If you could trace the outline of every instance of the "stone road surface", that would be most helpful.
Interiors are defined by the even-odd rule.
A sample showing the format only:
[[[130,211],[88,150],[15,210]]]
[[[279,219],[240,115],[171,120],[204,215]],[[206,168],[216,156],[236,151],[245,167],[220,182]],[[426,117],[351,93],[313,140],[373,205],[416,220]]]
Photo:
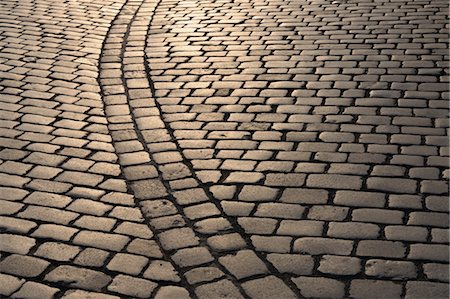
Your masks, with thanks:
[[[0,9],[0,298],[269,298],[448,298],[448,38],[448,1],[439,0],[1,0]]]

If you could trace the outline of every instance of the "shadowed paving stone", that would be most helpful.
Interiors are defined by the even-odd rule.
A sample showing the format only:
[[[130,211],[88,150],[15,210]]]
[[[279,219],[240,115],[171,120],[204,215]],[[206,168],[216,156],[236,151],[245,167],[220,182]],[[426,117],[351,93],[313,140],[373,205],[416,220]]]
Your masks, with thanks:
[[[143,276],[146,278],[158,281],[171,281],[178,282],[181,280],[180,279],[176,271],[172,265],[168,262],[164,261],[152,261],[147,269],[144,273]]]
[[[292,254],[282,254],[274,253],[267,255],[267,260],[274,265],[276,269],[282,273],[287,273],[301,275],[309,275],[312,273],[314,266],[314,261],[312,257],[308,255]]]
[[[48,298],[49,299],[53,298],[56,293],[60,291],[59,289],[50,287],[43,284],[29,281],[24,284],[18,292],[14,293],[11,297],[12,298],[21,298],[40,299],[44,299]]]
[[[374,177],[369,179],[368,177],[367,184],[368,189],[382,190],[383,191],[398,193],[416,193],[417,183],[416,181],[410,179],[396,178],[380,178]]]
[[[449,291],[448,284],[432,282],[420,281],[408,281],[406,285],[406,294],[405,298],[409,299],[436,298],[449,298]]]
[[[415,260],[428,260],[445,262],[449,262],[449,256],[448,254],[449,250],[449,246],[442,244],[411,244],[410,249],[408,256],[408,259]]]
[[[260,236],[254,235],[251,237],[251,241],[257,251],[287,253],[291,251],[291,244],[292,238],[283,236]]]
[[[350,206],[369,207],[384,207],[385,203],[385,194],[381,193],[368,192],[350,191],[337,191],[333,201],[335,204],[342,205]]]
[[[35,277],[40,275],[50,264],[50,263],[44,260],[32,257],[14,254],[5,258],[0,264],[0,273],[6,273],[19,276],[26,277]]]
[[[161,244],[164,249],[169,250],[178,249],[193,246],[199,244],[199,240],[193,231],[189,228],[180,228],[178,229],[174,229],[160,233],[159,237]]]
[[[331,220],[340,221],[344,220],[347,216],[349,210],[350,209],[345,207],[327,206],[314,206],[309,209],[308,217],[309,219],[322,220]]]
[[[359,242],[356,253],[359,256],[367,256],[388,257],[403,258],[405,255],[406,249],[404,244],[400,242],[385,241],[379,240],[363,240]]]
[[[194,290],[199,299],[205,298],[203,299],[216,298],[218,299],[223,298],[244,298],[235,285],[228,280],[224,279],[213,283],[201,285]]]
[[[182,267],[186,267],[199,265],[210,262],[214,259],[210,252],[209,252],[207,248],[203,247],[196,247],[192,248],[188,248],[179,250],[173,255],[172,254],[172,259],[178,266]]]
[[[423,265],[424,273],[425,274],[427,278],[440,281],[447,282],[449,281],[449,265],[447,264],[429,263],[427,263]]]
[[[248,281],[242,284],[244,290],[251,298],[258,299],[266,299],[281,298],[285,299],[294,298],[298,298],[296,294],[280,279],[274,276],[269,276],[262,278]]]
[[[279,203],[261,203],[258,207],[254,216],[263,217],[284,218],[301,219],[304,212],[305,208],[299,205]]]
[[[108,290],[114,292],[129,296],[143,298],[149,298],[154,290],[158,285],[156,283],[146,280],[129,276],[123,275],[117,275],[112,282],[108,287]]]
[[[219,258],[219,262],[238,279],[240,279],[260,274],[268,273],[268,269],[258,256],[253,252],[249,250],[242,250],[233,255],[227,255]]]
[[[278,229],[277,230],[278,235],[301,236],[321,236],[322,234],[324,224],[322,221],[300,220],[299,221],[293,220],[282,220]]]
[[[293,251],[303,253],[314,255],[325,254],[348,255],[351,253],[353,246],[353,241],[346,240],[334,239],[307,237],[297,239],[294,243]]]
[[[277,195],[278,191],[278,189],[262,186],[257,186],[245,185],[238,196],[239,200],[246,201],[255,201],[253,202],[269,201],[274,200]]]
[[[168,299],[172,298],[181,299],[191,299],[189,292],[185,289],[181,287],[173,286],[162,286],[157,292],[155,297],[153,298],[156,299]]]
[[[324,190],[305,189],[301,188],[288,188],[284,190],[280,199],[281,202],[291,203],[308,204],[325,204],[328,199],[328,191]]]
[[[345,284],[337,280],[327,278],[317,277],[300,277],[296,278],[291,279],[297,286],[301,294],[307,298],[344,298],[345,292]]]
[[[266,176],[265,184],[268,186],[284,186],[295,187],[299,187],[303,185],[305,181],[306,175],[302,174],[279,174],[271,173]]]
[[[358,176],[339,175],[331,174],[312,174],[308,176],[307,182],[307,186],[310,187],[328,188],[337,189],[360,189],[362,185],[362,178]]]
[[[369,299],[401,298],[402,289],[402,285],[392,282],[388,281],[372,280],[362,280],[356,279],[351,281],[349,293],[352,298],[365,299]]]
[[[5,274],[0,274],[0,295],[7,296],[11,295],[13,293],[21,287],[25,281],[24,279],[17,278],[17,277]]]
[[[51,282],[63,282],[69,286],[84,289],[90,290],[99,291],[107,285],[111,281],[111,277],[101,272],[91,270],[83,268],[68,266],[62,265],[64,266],[59,266],[45,276],[44,280]]]
[[[219,269],[215,267],[200,267],[192,269],[184,274],[189,284],[195,284],[200,282],[204,282],[214,280],[223,276],[224,276],[224,273]]]
[[[151,179],[153,180],[148,179],[150,180],[137,181],[132,183],[131,186],[134,192],[135,197],[138,199],[152,199],[159,198],[163,197],[167,195],[167,191],[165,187],[161,182],[161,181],[157,179]]]

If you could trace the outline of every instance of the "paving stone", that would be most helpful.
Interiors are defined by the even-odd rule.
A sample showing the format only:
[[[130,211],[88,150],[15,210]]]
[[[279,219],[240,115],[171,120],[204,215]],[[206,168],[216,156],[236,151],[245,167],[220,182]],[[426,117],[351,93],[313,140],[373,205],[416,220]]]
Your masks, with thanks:
[[[331,237],[341,238],[348,239],[377,239],[380,235],[380,228],[376,225],[367,223],[349,222],[330,222],[328,228],[327,235]]]
[[[64,294],[62,298],[69,299],[77,299],[93,297],[101,299],[117,299],[121,297],[95,292],[91,292],[80,290],[69,290],[64,293]]]
[[[109,257],[109,253],[106,251],[98,249],[92,248],[87,248],[78,254],[73,263],[83,266],[98,267],[102,267],[105,263],[106,259]]]
[[[164,261],[152,261],[146,270],[143,275],[146,278],[153,280],[159,281],[163,280],[164,281],[169,281],[177,282],[181,281],[176,271],[172,265],[168,262]]]
[[[312,257],[307,255],[285,254],[272,253],[267,255],[267,260],[274,265],[276,269],[282,273],[286,273],[300,275],[311,275],[314,267],[314,261]]]
[[[184,274],[188,282],[188,283],[193,284],[200,282],[205,282],[214,280],[223,276],[224,276],[224,274],[220,269],[213,267],[198,267],[189,271]]]
[[[0,227],[3,231],[12,233],[16,232],[17,233],[26,234],[38,225],[35,222],[19,219],[11,217],[6,217],[0,216]],[[0,206],[1,208],[1,203]]]
[[[0,288],[0,295],[5,296],[9,296],[12,294],[22,286],[25,282],[25,280],[11,275],[5,274],[1,274],[0,272],[0,283],[1,281]]]
[[[167,250],[179,249],[199,244],[198,238],[192,230],[188,228],[181,228],[177,229],[174,229],[160,233],[158,237],[159,237],[162,247]]]
[[[219,262],[238,279],[240,279],[260,274],[268,273],[268,269],[258,256],[253,252],[249,250],[242,250],[233,255],[227,255],[219,258]]]
[[[128,252],[154,258],[160,258],[162,257],[162,253],[160,248],[158,244],[153,240],[147,240],[141,239],[135,238],[137,239],[133,239],[127,246],[126,249]]]
[[[274,276],[266,276],[266,277],[248,281],[242,284],[244,291],[252,298],[277,298],[275,297],[284,298],[297,298],[296,294],[281,280]]]
[[[117,275],[108,287],[108,290],[114,292],[129,296],[141,298],[146,298],[150,297],[152,293],[157,286],[157,284],[151,281],[124,275]]]
[[[448,262],[449,257],[446,253],[449,249],[449,245],[433,244],[412,244],[408,255],[408,259],[415,260],[419,259],[420,260],[428,260],[437,261]]]
[[[30,249],[36,244],[36,240],[35,239],[23,236],[11,234],[0,234],[0,250],[4,252],[7,252],[21,254],[25,254],[29,253]]]
[[[31,236],[39,238],[47,238],[56,240],[69,241],[74,234],[78,232],[78,229],[61,225],[51,224],[41,224],[31,235]]]
[[[384,257],[403,258],[405,255],[406,249],[404,244],[400,242],[385,241],[379,240],[363,240],[359,242],[356,253],[360,256],[373,256]]]
[[[402,290],[402,286],[393,282],[388,281],[374,280],[364,280],[356,279],[351,281],[349,293],[353,298],[401,298]]]
[[[53,298],[56,293],[60,291],[59,289],[50,287],[43,284],[34,282],[28,281],[20,288],[20,290],[12,295],[11,298],[37,298],[35,299],[42,298]]]
[[[405,298],[444,298],[448,297],[449,293],[448,287],[446,284],[433,282],[419,281],[408,281],[406,285],[406,294]]]
[[[238,197],[240,201],[241,200],[243,201],[260,202],[264,202],[274,200],[278,192],[278,190],[273,188],[262,186],[257,186],[248,185],[244,186]]]
[[[80,231],[73,240],[73,243],[79,245],[90,246],[102,249],[117,251],[122,250],[129,241],[131,239],[128,237],[123,235],[113,234],[91,231]]]
[[[57,267],[45,276],[44,280],[50,282],[63,282],[70,286],[88,290],[99,291],[104,287],[110,283],[111,279],[109,276],[100,272],[88,269],[71,266],[62,265]]]
[[[207,248],[203,247],[195,247],[191,248],[187,248],[178,250],[173,256],[172,254],[172,259],[178,266],[182,267],[186,267],[200,265],[210,262],[214,259],[210,252],[209,252]]]
[[[310,174],[307,179],[306,185],[309,187],[329,188],[338,189],[360,189],[362,185],[361,177],[333,174]]]
[[[239,291],[239,290],[233,283],[228,280],[223,279],[219,281],[207,284],[202,285],[196,288],[195,292],[198,298],[244,298]]]
[[[324,254],[349,255],[352,250],[353,245],[353,241],[346,240],[309,237],[303,237],[294,241],[293,251],[298,253],[315,255]]]
[[[40,245],[34,255],[42,257],[49,259],[60,261],[68,261],[75,257],[81,250],[79,247],[72,246],[60,243],[52,242],[47,242]]]
[[[302,218],[304,211],[304,207],[297,205],[290,204],[274,203],[261,203],[258,207],[254,215],[256,216],[267,217],[287,218],[298,219]]]
[[[394,279],[399,279],[416,278],[417,274],[416,266],[412,262],[394,261],[374,259],[366,261],[365,268],[365,274],[369,276],[384,277],[384,278],[388,277]]]
[[[449,278],[448,272],[449,268],[449,265],[436,263],[427,263],[423,265],[423,269],[424,273],[427,277],[427,278],[445,282],[448,282]]]
[[[347,257],[328,255],[324,255],[320,261],[319,265],[318,270],[324,273],[336,275],[355,275],[361,272],[361,260],[357,258],[351,257]]]
[[[185,289],[181,287],[175,286],[162,286],[156,293],[155,297],[153,298],[158,299],[165,299],[174,298],[187,299],[191,298],[188,291]]]
[[[12,254],[5,258],[0,264],[0,272],[15,275],[22,277],[37,277],[46,270],[50,263],[44,260],[33,257],[15,254]]]
[[[113,257],[108,264],[107,267],[110,270],[124,273],[132,275],[136,275],[140,273],[144,267],[148,264],[148,260],[146,257],[135,255],[123,253],[116,253]]]
[[[302,295],[307,297],[328,298],[343,298],[345,294],[345,284],[337,280],[327,278],[315,277],[300,277],[294,278],[291,280],[296,284]]]

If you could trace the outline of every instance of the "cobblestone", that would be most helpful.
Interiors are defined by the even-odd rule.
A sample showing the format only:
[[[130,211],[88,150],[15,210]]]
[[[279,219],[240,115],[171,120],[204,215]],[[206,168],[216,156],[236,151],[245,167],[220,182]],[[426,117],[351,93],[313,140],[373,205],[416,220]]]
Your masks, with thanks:
[[[299,297],[404,298],[448,297],[448,130],[448,69],[446,6],[443,0],[380,2],[305,1],[281,2],[277,0],[203,1],[108,0],[97,2],[78,0],[60,2],[4,0],[0,7],[0,296],[16,298],[116,298],[120,297],[157,298],[295,298]]]

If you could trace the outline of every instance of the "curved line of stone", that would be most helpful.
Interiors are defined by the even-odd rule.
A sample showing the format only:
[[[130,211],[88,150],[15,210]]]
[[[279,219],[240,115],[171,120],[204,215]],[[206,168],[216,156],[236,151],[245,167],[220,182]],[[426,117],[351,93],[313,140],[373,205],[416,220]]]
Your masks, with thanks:
[[[101,51],[99,63],[99,84],[101,88],[104,103],[105,113],[114,148],[119,157],[119,163],[129,189],[134,192],[136,188],[130,188],[130,183],[133,179],[133,174],[127,171],[125,165],[139,165],[142,169],[154,167],[147,160],[143,152],[138,152],[133,149],[124,148],[120,143],[124,142],[133,143],[140,143],[133,118],[131,117],[130,112],[126,107],[129,107],[128,93],[124,88],[125,85],[123,73],[123,49],[133,21],[135,20],[139,10],[142,6],[143,0],[127,0],[120,11],[113,20],[105,38]],[[153,227],[149,225],[149,227],[155,235],[155,239],[162,251],[164,259],[175,265],[173,261],[164,251]],[[181,281],[179,283],[173,282],[163,284],[177,285],[186,287],[187,283],[184,276],[180,276]],[[145,219],[148,224],[149,220],[146,216],[138,200],[135,200],[137,205],[141,210]],[[185,294],[189,292],[191,297],[196,297],[186,288]],[[138,160],[133,156],[141,155]],[[136,163],[131,161],[135,159]]]
[[[218,201],[196,176],[192,165],[184,156],[176,139],[168,124],[163,121],[162,110],[155,97],[155,91],[150,75],[151,67],[145,54],[152,17],[157,4],[146,0],[135,0],[127,2],[115,20],[105,40],[100,62],[100,83],[104,95],[106,115],[109,123],[114,146],[119,154],[119,162],[126,178],[151,229],[165,253],[165,257],[172,262],[182,276],[182,285],[191,285],[183,275],[196,266],[211,266],[225,273],[227,279],[246,297],[238,279],[219,262],[219,256],[206,239],[210,237],[195,225],[196,216],[192,216],[191,207],[198,204],[197,211],[206,210],[206,214],[197,219],[221,218],[230,224],[219,228],[216,233],[238,233],[243,245],[227,250],[224,254],[235,254],[239,251],[247,249],[264,263],[268,270],[264,275],[273,275],[281,279],[299,296],[298,291],[290,280],[284,276],[260,253],[256,251],[249,237],[245,235],[235,221],[225,214]],[[190,295],[196,297],[191,287]],[[220,276],[212,281],[224,278]]]

